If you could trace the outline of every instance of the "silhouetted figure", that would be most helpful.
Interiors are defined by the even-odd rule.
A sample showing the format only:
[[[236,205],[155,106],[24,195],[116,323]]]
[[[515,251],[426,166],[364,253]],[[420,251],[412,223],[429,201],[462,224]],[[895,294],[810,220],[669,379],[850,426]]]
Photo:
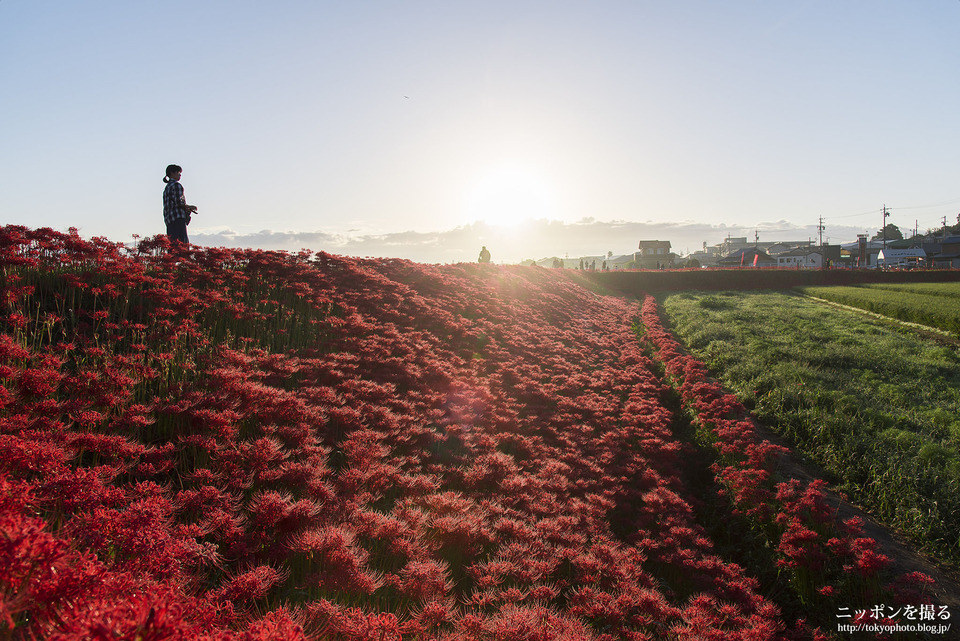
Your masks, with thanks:
[[[491,255],[488,249],[484,245],[480,252],[478,260],[479,263],[489,263],[491,259]]]
[[[182,167],[172,164],[167,166],[163,182],[167,184],[163,192],[163,214],[167,235],[172,243],[189,243],[186,226],[190,223],[192,214],[197,212],[196,206],[186,204],[183,188],[179,181],[182,173]]]

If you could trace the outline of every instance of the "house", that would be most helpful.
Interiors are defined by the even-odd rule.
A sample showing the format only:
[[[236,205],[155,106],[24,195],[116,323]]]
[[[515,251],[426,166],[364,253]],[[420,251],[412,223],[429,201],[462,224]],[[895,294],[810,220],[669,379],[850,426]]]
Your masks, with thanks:
[[[691,253],[686,257],[688,261],[690,260],[694,260],[702,266],[715,266],[719,255],[719,246],[713,246],[709,247],[705,241],[702,244],[702,249]]]
[[[931,266],[943,268],[960,268],[960,243],[953,246],[943,245],[940,253],[936,256],[931,258]]]
[[[878,255],[878,264],[883,267],[896,267],[900,268],[925,266],[926,262],[926,252],[921,248],[897,249],[891,248],[881,249]]]
[[[718,260],[716,252],[698,251],[692,253],[687,256],[687,260],[694,260],[702,266],[715,266]]]
[[[810,248],[796,248],[778,253],[775,258],[778,267],[787,268],[796,268],[819,269],[823,267],[823,255],[818,249]]]
[[[635,264],[636,254],[627,254],[623,255],[619,255],[613,256],[607,259],[607,266],[609,270],[618,270],[629,269]]]
[[[721,257],[728,257],[732,255],[736,252],[747,247],[748,246],[746,237],[727,237],[719,246],[719,253]]]
[[[671,245],[670,241],[649,240],[644,240],[639,243],[639,251],[636,255],[636,262],[638,267],[642,269],[658,269],[664,267],[672,267],[676,255],[671,252]]]
[[[777,260],[771,257],[767,253],[753,247],[747,247],[735,251],[729,255],[718,260],[718,266],[723,267],[777,267]]]
[[[940,268],[960,268],[960,236],[948,236],[940,238],[926,238],[922,244],[927,256],[930,266]]]
[[[776,257],[786,252],[797,249],[797,245],[783,242],[778,242],[762,249],[772,257]]]

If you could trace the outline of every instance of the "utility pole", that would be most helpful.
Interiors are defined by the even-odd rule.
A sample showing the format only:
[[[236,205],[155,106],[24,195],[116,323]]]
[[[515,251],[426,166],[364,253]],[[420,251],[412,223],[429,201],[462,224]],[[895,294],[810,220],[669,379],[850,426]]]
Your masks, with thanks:
[[[886,249],[886,220],[890,215],[885,204],[882,211],[883,215],[883,225],[881,230],[882,236],[883,249]]]
[[[818,229],[819,237],[819,243],[822,248],[823,245],[823,236],[824,228],[823,219],[822,215],[819,219]]]

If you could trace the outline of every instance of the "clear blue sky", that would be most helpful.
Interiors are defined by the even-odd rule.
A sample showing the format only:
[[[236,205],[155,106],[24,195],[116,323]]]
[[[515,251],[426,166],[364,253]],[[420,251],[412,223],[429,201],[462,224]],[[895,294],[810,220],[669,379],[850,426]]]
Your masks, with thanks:
[[[433,2],[61,1],[0,0],[0,222],[51,227],[122,240],[162,233],[161,179],[167,163],[181,164],[187,199],[201,209],[189,230],[197,242],[251,244],[317,241],[311,248],[439,260],[474,260],[482,236],[464,252],[429,252],[451,229],[506,225],[506,235],[529,235],[529,256],[631,251],[639,238],[625,237],[616,221],[651,223],[650,232],[670,236],[679,251],[720,242],[727,234],[806,239],[823,216],[831,242],[853,241],[856,231],[878,230],[884,203],[901,229],[940,227],[943,216],[955,224],[960,207],[960,46],[960,0],[784,0],[569,2]],[[562,234],[587,217],[611,235],[588,246]],[[560,221],[549,225],[509,227],[526,218]]]

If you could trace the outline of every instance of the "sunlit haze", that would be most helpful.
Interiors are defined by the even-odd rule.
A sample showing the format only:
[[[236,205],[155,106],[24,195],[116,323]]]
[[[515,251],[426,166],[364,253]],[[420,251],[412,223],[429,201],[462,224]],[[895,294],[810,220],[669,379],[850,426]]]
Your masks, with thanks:
[[[474,261],[482,243],[490,247],[495,262],[568,255],[632,252],[641,238],[670,240],[679,254],[735,236],[775,240],[816,239],[821,219],[829,242],[848,242],[882,227],[884,205],[905,234],[957,223],[960,206],[960,131],[957,126],[960,2],[944,0],[759,1],[487,2],[120,2],[34,2],[0,1],[0,149],[2,223],[68,229],[119,241],[162,233],[161,180],[166,164],[181,164],[187,200],[200,208],[188,231],[196,243],[403,257],[430,262]]]
[[[492,167],[488,173],[480,177],[475,186],[469,191],[465,222],[481,221],[492,225],[511,226],[535,219],[548,219],[558,217],[561,211],[559,204],[559,186],[549,183],[537,174],[532,168],[515,163],[506,163]]]

